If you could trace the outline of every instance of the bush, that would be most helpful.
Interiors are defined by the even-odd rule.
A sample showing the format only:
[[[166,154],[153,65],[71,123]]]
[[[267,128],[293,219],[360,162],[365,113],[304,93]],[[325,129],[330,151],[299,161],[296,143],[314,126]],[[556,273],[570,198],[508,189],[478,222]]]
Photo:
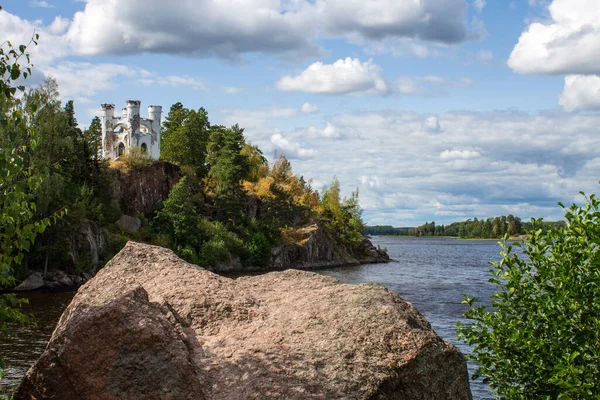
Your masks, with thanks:
[[[493,264],[491,282],[501,289],[492,296],[492,306],[496,311],[486,311],[485,306],[475,306],[477,299],[466,298],[462,303],[470,305],[464,316],[474,322],[470,325],[459,324],[458,337],[474,347],[470,358],[480,363],[476,375],[486,377],[495,393],[507,399],[598,399],[600,394],[600,224],[599,200],[592,194],[583,207],[572,205],[566,212],[566,228],[556,228],[544,233],[540,228],[541,220],[532,221],[533,227],[530,237],[522,243],[524,258],[512,253],[511,245],[503,245],[502,260]]]
[[[206,267],[214,267],[217,263],[231,259],[231,254],[228,249],[226,243],[221,239],[212,239],[202,244],[200,252],[199,261],[199,265]]]
[[[248,254],[245,263],[251,266],[260,267],[267,265],[270,259],[271,255],[271,245],[265,235],[261,232],[257,232],[251,234],[248,239],[246,246],[247,252]]]
[[[135,169],[143,167],[151,164],[152,160],[150,155],[139,147],[131,147],[128,152],[120,157],[120,160],[124,162],[127,167],[131,169]]]

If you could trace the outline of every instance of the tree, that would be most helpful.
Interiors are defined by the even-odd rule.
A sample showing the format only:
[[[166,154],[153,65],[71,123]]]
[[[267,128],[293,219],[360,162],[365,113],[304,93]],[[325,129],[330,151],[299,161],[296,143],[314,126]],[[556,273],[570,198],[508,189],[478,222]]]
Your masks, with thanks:
[[[209,192],[214,195],[216,200],[219,204],[217,211],[223,220],[242,220],[242,210],[245,194],[241,184],[242,180],[248,175],[249,169],[248,158],[241,153],[245,143],[242,129],[237,124],[229,128],[222,126],[211,126],[210,137],[207,147],[207,154],[206,158],[209,168],[206,187]]]
[[[21,45],[17,48],[13,47],[9,41],[0,45],[0,189],[0,287],[10,286],[14,284],[13,269],[22,262],[25,252],[30,249],[37,235],[45,230],[53,220],[62,215],[56,215],[39,220],[34,219],[36,205],[32,200],[32,192],[36,190],[43,181],[44,175],[32,169],[28,161],[29,151],[34,150],[39,143],[35,136],[35,132],[27,124],[22,111],[15,107],[14,97],[18,90],[25,91],[23,86],[13,86],[14,81],[22,77],[26,78],[32,73],[27,50],[29,45],[35,45],[38,38],[36,33],[28,45]],[[0,331],[5,331],[9,323],[25,323],[29,319],[17,309],[27,300],[18,299],[12,294],[3,294],[0,298]],[[20,64],[23,58],[27,59],[24,70]]]
[[[207,166],[206,159],[210,125],[208,118],[208,113],[202,107],[198,111],[185,109],[181,103],[177,103],[172,106],[168,115],[163,124],[164,129],[163,131],[161,145],[161,159],[179,165],[192,167],[199,178],[206,176],[207,172]]]
[[[470,306],[464,316],[473,322],[469,325],[459,324],[458,337],[474,347],[470,358],[480,363],[476,375],[486,377],[497,394],[507,399],[596,399],[600,397],[600,225],[599,200],[592,194],[583,207],[573,205],[568,209],[559,203],[565,210],[566,228],[555,227],[544,232],[540,227],[542,220],[532,220],[533,229],[529,238],[523,242],[523,258],[512,252],[512,245],[502,245],[502,261],[493,263],[491,282],[500,288],[492,297],[491,307],[496,311],[487,311],[485,306],[474,306],[478,299],[465,297],[463,303]]]
[[[323,226],[331,226],[336,235],[353,250],[362,242],[363,238],[362,234],[364,227],[361,217],[362,211],[358,202],[358,189],[352,193],[351,198],[340,199],[340,182],[335,176],[331,185],[323,190],[323,194],[318,208],[319,218]]]

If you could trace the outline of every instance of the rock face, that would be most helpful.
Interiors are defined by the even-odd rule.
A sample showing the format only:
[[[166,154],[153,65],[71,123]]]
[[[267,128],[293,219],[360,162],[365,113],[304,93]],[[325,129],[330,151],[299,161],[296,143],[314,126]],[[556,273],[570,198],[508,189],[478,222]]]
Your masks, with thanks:
[[[233,280],[216,275],[179,260],[170,250],[130,242],[97,276],[81,288],[61,318],[43,355],[27,373],[17,393],[17,399],[81,398],[124,399],[471,399],[465,360],[455,347],[439,338],[421,314],[399,296],[376,284],[346,285],[334,279],[307,272],[291,270]]]
[[[324,232],[314,223],[297,230],[295,242],[278,246],[273,249],[269,269],[276,269],[293,268],[306,270],[340,266],[357,265],[363,263],[389,262],[389,258],[386,253],[375,248],[366,237],[356,255],[351,254],[345,246],[340,244],[332,237]]]
[[[78,228],[76,227],[74,233],[71,238],[71,252],[73,263],[83,259],[87,259],[94,269],[96,268],[101,258],[104,256],[107,249],[107,243],[106,241],[107,231],[95,223],[88,221],[82,220]]]
[[[365,238],[359,247],[359,260],[360,264],[390,262],[390,259],[387,253],[383,250],[375,247],[368,238]]]
[[[153,211],[157,209],[162,202],[167,199],[169,193],[172,188],[180,179],[180,169],[178,166],[164,162],[157,161],[148,166],[131,170],[124,173],[115,169],[115,178],[111,188],[111,196],[116,203],[120,203],[126,209],[122,210],[129,215],[138,215],[150,216]]]

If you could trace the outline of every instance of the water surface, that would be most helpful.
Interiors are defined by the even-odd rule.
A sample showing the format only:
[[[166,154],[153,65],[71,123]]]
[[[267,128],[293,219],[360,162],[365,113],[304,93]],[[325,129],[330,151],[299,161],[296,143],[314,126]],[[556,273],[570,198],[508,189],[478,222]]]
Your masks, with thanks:
[[[449,238],[410,238],[376,237],[372,240],[375,245],[387,248],[390,256],[399,261],[386,264],[368,264],[360,266],[329,269],[317,271],[349,283],[375,282],[380,283],[403,296],[422,312],[440,336],[456,345],[466,354],[469,350],[467,346],[456,340],[456,322],[461,320],[466,307],[460,304],[463,294],[487,300],[496,288],[486,281],[490,278],[488,261],[499,260],[499,247],[495,241],[460,240]],[[25,307],[25,311],[34,315],[38,326],[19,328],[14,337],[7,337],[0,333],[0,358],[6,362],[5,376],[0,382],[0,389],[16,385],[27,370],[41,355],[61,314],[73,297],[75,293],[52,293],[37,292],[27,294],[31,303]],[[489,388],[481,382],[470,382],[474,399],[489,399]],[[473,372],[475,366],[469,363],[469,371]]]
[[[30,304],[24,305],[23,310],[26,314],[33,314],[36,325],[20,327],[9,336],[0,332],[0,358],[5,364],[4,376],[0,381],[0,393],[4,389],[18,385],[25,373],[43,352],[60,316],[75,294],[74,292],[33,292],[25,294]]]

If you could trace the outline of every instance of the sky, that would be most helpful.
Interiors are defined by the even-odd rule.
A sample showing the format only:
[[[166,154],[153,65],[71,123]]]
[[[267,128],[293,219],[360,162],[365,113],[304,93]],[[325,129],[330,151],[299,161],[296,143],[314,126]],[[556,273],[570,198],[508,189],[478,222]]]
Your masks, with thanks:
[[[415,226],[434,220],[437,224],[511,214],[527,219],[534,216],[556,221],[565,214],[556,202],[583,203],[579,191],[598,193],[600,161],[600,0],[177,0],[0,0],[0,42],[27,43],[35,30],[40,36],[38,45],[30,49],[35,73],[26,83],[33,86],[52,76],[58,81],[62,101],[74,100],[79,123],[85,127],[99,111],[101,103],[113,103],[119,111],[128,99],[142,100],[142,110],[151,104],[162,105],[165,117],[171,105],[180,101],[188,108],[206,108],[212,124],[242,125],[248,141],[259,146],[270,161],[285,153],[296,173],[312,180],[312,187],[320,190],[337,176],[346,195],[357,189],[365,223],[372,225]]]

